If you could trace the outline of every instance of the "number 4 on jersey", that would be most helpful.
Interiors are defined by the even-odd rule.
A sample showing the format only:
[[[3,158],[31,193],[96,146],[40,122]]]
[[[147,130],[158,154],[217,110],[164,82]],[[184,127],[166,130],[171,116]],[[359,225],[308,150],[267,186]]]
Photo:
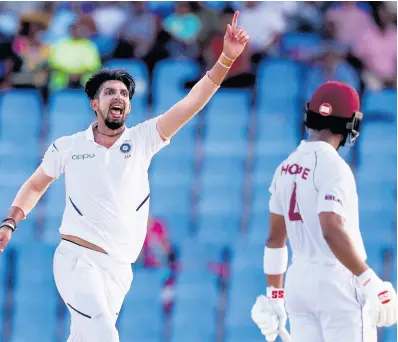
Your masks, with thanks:
[[[293,190],[290,201],[288,216],[289,214],[289,220],[292,221],[302,221],[302,216],[301,218],[300,212],[295,212],[296,202],[297,204],[296,197],[296,189],[297,185],[295,181],[294,183]]]

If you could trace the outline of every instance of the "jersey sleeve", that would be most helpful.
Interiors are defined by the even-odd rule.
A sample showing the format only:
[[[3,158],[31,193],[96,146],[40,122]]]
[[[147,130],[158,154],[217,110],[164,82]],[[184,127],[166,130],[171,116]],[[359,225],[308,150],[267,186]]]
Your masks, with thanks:
[[[146,121],[136,126],[138,133],[140,137],[144,142],[145,153],[148,159],[152,158],[155,154],[170,143],[170,139],[165,141],[161,138],[156,126],[158,119],[162,116],[158,116],[154,118]]]
[[[45,174],[50,177],[57,179],[64,171],[66,158],[69,152],[70,148],[70,141],[69,137],[63,137],[54,141],[48,148],[44,155],[42,161],[41,166]]]
[[[279,215],[284,216],[283,207],[280,201],[280,199],[277,192],[277,188],[276,186],[279,173],[280,165],[276,170],[273,177],[271,184],[269,188],[270,196],[269,205],[269,209],[270,213],[273,213]]]
[[[334,176],[326,178],[323,182],[320,182],[320,187],[318,192],[317,209],[317,214],[324,212],[332,212],[346,219],[348,213],[346,211],[347,200],[349,200],[349,191],[356,191],[353,177],[348,170],[340,170],[340,172],[337,172]]]

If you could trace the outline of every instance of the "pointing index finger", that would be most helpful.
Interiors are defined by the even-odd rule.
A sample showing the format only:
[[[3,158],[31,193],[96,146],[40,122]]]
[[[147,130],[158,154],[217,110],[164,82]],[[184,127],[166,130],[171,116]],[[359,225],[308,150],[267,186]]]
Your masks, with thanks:
[[[236,30],[237,26],[238,17],[239,15],[239,11],[235,11],[234,16],[232,20],[232,29],[235,30]]]

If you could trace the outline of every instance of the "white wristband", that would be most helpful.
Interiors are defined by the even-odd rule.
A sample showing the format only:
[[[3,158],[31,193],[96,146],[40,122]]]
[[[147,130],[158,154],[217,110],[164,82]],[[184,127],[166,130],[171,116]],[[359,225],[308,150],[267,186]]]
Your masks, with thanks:
[[[232,62],[236,61],[232,59],[225,55],[223,51],[222,53],[223,58],[224,57],[228,60]]]
[[[287,269],[288,261],[288,250],[286,246],[282,248],[271,248],[265,247],[264,252],[264,256],[263,265],[264,273],[270,275],[277,275],[285,273]]]

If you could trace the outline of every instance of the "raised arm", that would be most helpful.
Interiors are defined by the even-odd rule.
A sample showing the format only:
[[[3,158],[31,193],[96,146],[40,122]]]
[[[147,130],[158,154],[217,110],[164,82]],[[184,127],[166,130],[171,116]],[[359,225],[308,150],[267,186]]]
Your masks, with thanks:
[[[188,94],[188,95],[168,110],[157,122],[157,128],[161,136],[165,141],[170,138],[187,122],[205,106],[220,86],[234,61],[243,51],[248,41],[249,37],[242,27],[237,27],[237,23],[239,12],[235,12],[231,25],[228,24],[224,39],[224,43],[223,52],[211,70],[207,72],[202,79],[198,81]]]
[[[5,247],[10,240],[13,229],[12,227],[18,225],[18,223],[27,216],[37,203],[54,179],[45,174],[41,166],[40,166],[22,186],[16,196],[9,211],[7,216],[0,229],[0,252],[3,252]]]

